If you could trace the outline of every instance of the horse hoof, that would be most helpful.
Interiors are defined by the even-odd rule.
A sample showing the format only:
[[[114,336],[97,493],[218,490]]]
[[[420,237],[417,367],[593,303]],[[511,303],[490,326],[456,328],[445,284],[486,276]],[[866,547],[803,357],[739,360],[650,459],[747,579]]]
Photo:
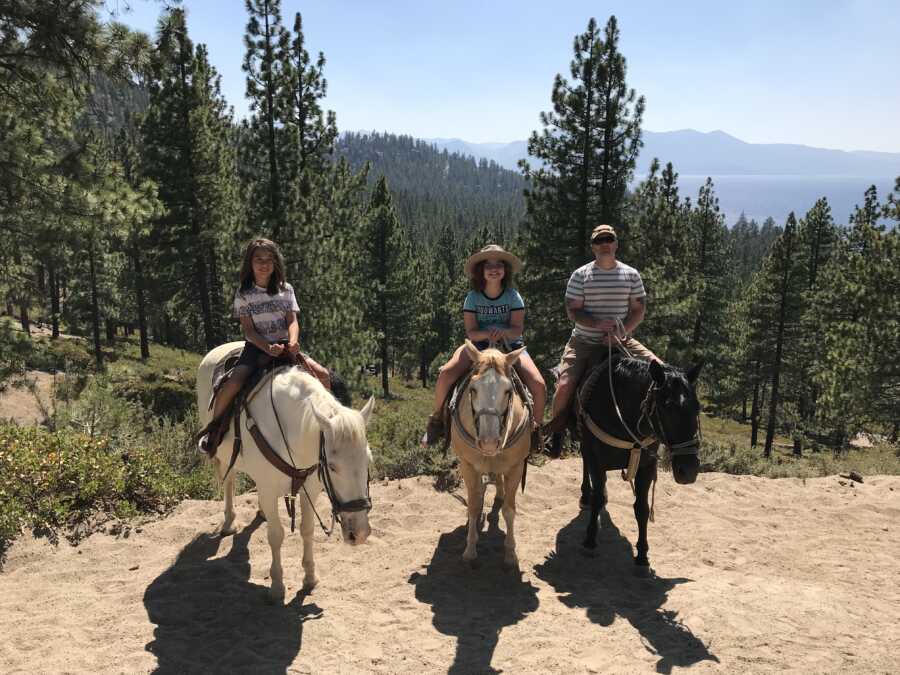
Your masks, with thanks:
[[[637,578],[649,578],[653,575],[653,571],[649,565],[644,565],[636,564],[634,573]]]
[[[266,517],[263,511],[262,510],[258,510],[255,517],[260,520],[262,521],[266,521]]]
[[[273,605],[283,605],[284,601],[284,591],[283,589],[279,592],[271,590],[267,593],[266,600],[268,604]]]
[[[517,558],[513,557],[512,559],[508,559],[504,558],[502,565],[502,568],[506,571],[510,572],[514,572],[519,571],[519,562]]]
[[[589,510],[591,507],[590,498],[585,498],[583,495],[579,500],[579,510]]]
[[[310,592],[318,585],[319,581],[315,576],[311,578],[304,578],[302,586],[302,590],[305,592]]]
[[[233,535],[237,533],[237,527],[232,524],[230,525],[223,525],[220,531],[220,536],[225,537]]]

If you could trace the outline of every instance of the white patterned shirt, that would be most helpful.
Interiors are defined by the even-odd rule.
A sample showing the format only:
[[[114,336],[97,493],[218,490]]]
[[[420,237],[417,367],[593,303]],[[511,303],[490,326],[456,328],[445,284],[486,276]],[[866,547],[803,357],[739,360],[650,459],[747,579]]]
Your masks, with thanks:
[[[614,268],[607,270],[600,267],[593,261],[577,269],[572,273],[566,289],[566,300],[584,300],[583,309],[595,319],[617,318],[623,320],[628,316],[630,298],[644,298],[646,294],[639,272],[632,267],[617,260]],[[591,343],[598,342],[605,333],[601,330],[576,323],[572,336]]]
[[[267,342],[272,343],[288,339],[287,320],[287,313],[300,311],[292,286],[286,282],[283,287],[276,295],[269,295],[266,289],[255,285],[248,290],[244,291],[238,290],[235,295],[234,304],[234,317],[239,319],[244,316],[250,316],[256,330]]]

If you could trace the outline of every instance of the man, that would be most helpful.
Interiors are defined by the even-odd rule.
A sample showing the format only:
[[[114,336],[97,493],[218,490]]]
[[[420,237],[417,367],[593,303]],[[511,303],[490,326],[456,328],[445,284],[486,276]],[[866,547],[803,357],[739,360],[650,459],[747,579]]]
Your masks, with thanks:
[[[564,421],[556,419],[567,408],[579,379],[588,365],[606,356],[610,342],[615,348],[618,340],[635,357],[660,361],[651,351],[631,336],[645,316],[646,294],[641,277],[637,270],[616,259],[617,236],[613,226],[602,224],[594,228],[591,235],[591,247],[595,260],[577,269],[572,273],[566,289],[566,309],[569,319],[575,322],[575,327],[565,347],[559,369],[559,377],[552,407],[550,430],[557,432]]]

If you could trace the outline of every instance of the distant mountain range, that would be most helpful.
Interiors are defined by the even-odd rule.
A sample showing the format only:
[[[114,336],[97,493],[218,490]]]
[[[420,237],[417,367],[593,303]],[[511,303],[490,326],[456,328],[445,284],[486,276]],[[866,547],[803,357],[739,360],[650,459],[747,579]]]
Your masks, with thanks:
[[[645,173],[654,157],[658,158],[662,164],[672,162],[677,172],[683,175],[757,175],[894,177],[900,174],[900,153],[831,150],[794,144],[758,144],[745,142],[722,131],[703,132],[688,129],[668,132],[643,131],[644,146],[638,161],[637,173]],[[509,169],[517,170],[517,160],[527,157],[527,141],[516,141],[509,143],[471,143],[458,139],[436,139],[425,140],[449,151],[492,160]]]

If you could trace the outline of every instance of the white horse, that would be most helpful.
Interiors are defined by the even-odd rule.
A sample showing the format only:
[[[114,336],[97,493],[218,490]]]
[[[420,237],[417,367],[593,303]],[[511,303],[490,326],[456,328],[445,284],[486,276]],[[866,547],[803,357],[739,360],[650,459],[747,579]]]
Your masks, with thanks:
[[[373,396],[360,412],[342,406],[318,380],[297,366],[277,371],[270,381],[263,381],[260,389],[246,405],[250,415],[269,445],[281,459],[299,469],[313,468],[296,498],[300,506],[300,530],[303,541],[304,590],[311,590],[317,583],[313,553],[315,518],[313,504],[325,481],[333,512],[340,522],[344,541],[354,545],[364,543],[371,532],[368,520],[368,466],[371,455],[366,436],[366,427],[374,407]],[[291,494],[292,479],[267,460],[249,432],[247,409],[239,417],[242,449],[233,468],[225,475],[231,460],[234,437],[232,421],[212,460],[224,491],[224,520],[221,531],[223,535],[235,533],[234,483],[237,470],[247,473],[257,485],[260,509],[267,522],[267,534],[272,553],[270,598],[281,601],[285,593],[281,556],[284,531],[278,512],[279,497]],[[198,405],[201,427],[208,423],[211,414],[208,408],[214,367],[240,343],[230,343],[218,347],[207,354],[200,364],[197,379]],[[320,450],[326,458],[323,466],[320,462]],[[320,448],[320,431],[325,445]]]
[[[463,560],[473,562],[477,556],[476,548],[484,497],[483,474],[494,474],[496,478],[497,498],[502,501],[502,511],[507,527],[505,543],[504,565],[515,568],[518,564],[514,528],[516,509],[516,490],[522,482],[531,442],[531,420],[525,404],[515,390],[510,374],[524,347],[506,354],[494,349],[479,350],[467,339],[466,351],[472,362],[473,372],[460,397],[451,432],[451,446],[460,461],[460,470],[467,489],[468,525],[466,548],[463,553]]]

